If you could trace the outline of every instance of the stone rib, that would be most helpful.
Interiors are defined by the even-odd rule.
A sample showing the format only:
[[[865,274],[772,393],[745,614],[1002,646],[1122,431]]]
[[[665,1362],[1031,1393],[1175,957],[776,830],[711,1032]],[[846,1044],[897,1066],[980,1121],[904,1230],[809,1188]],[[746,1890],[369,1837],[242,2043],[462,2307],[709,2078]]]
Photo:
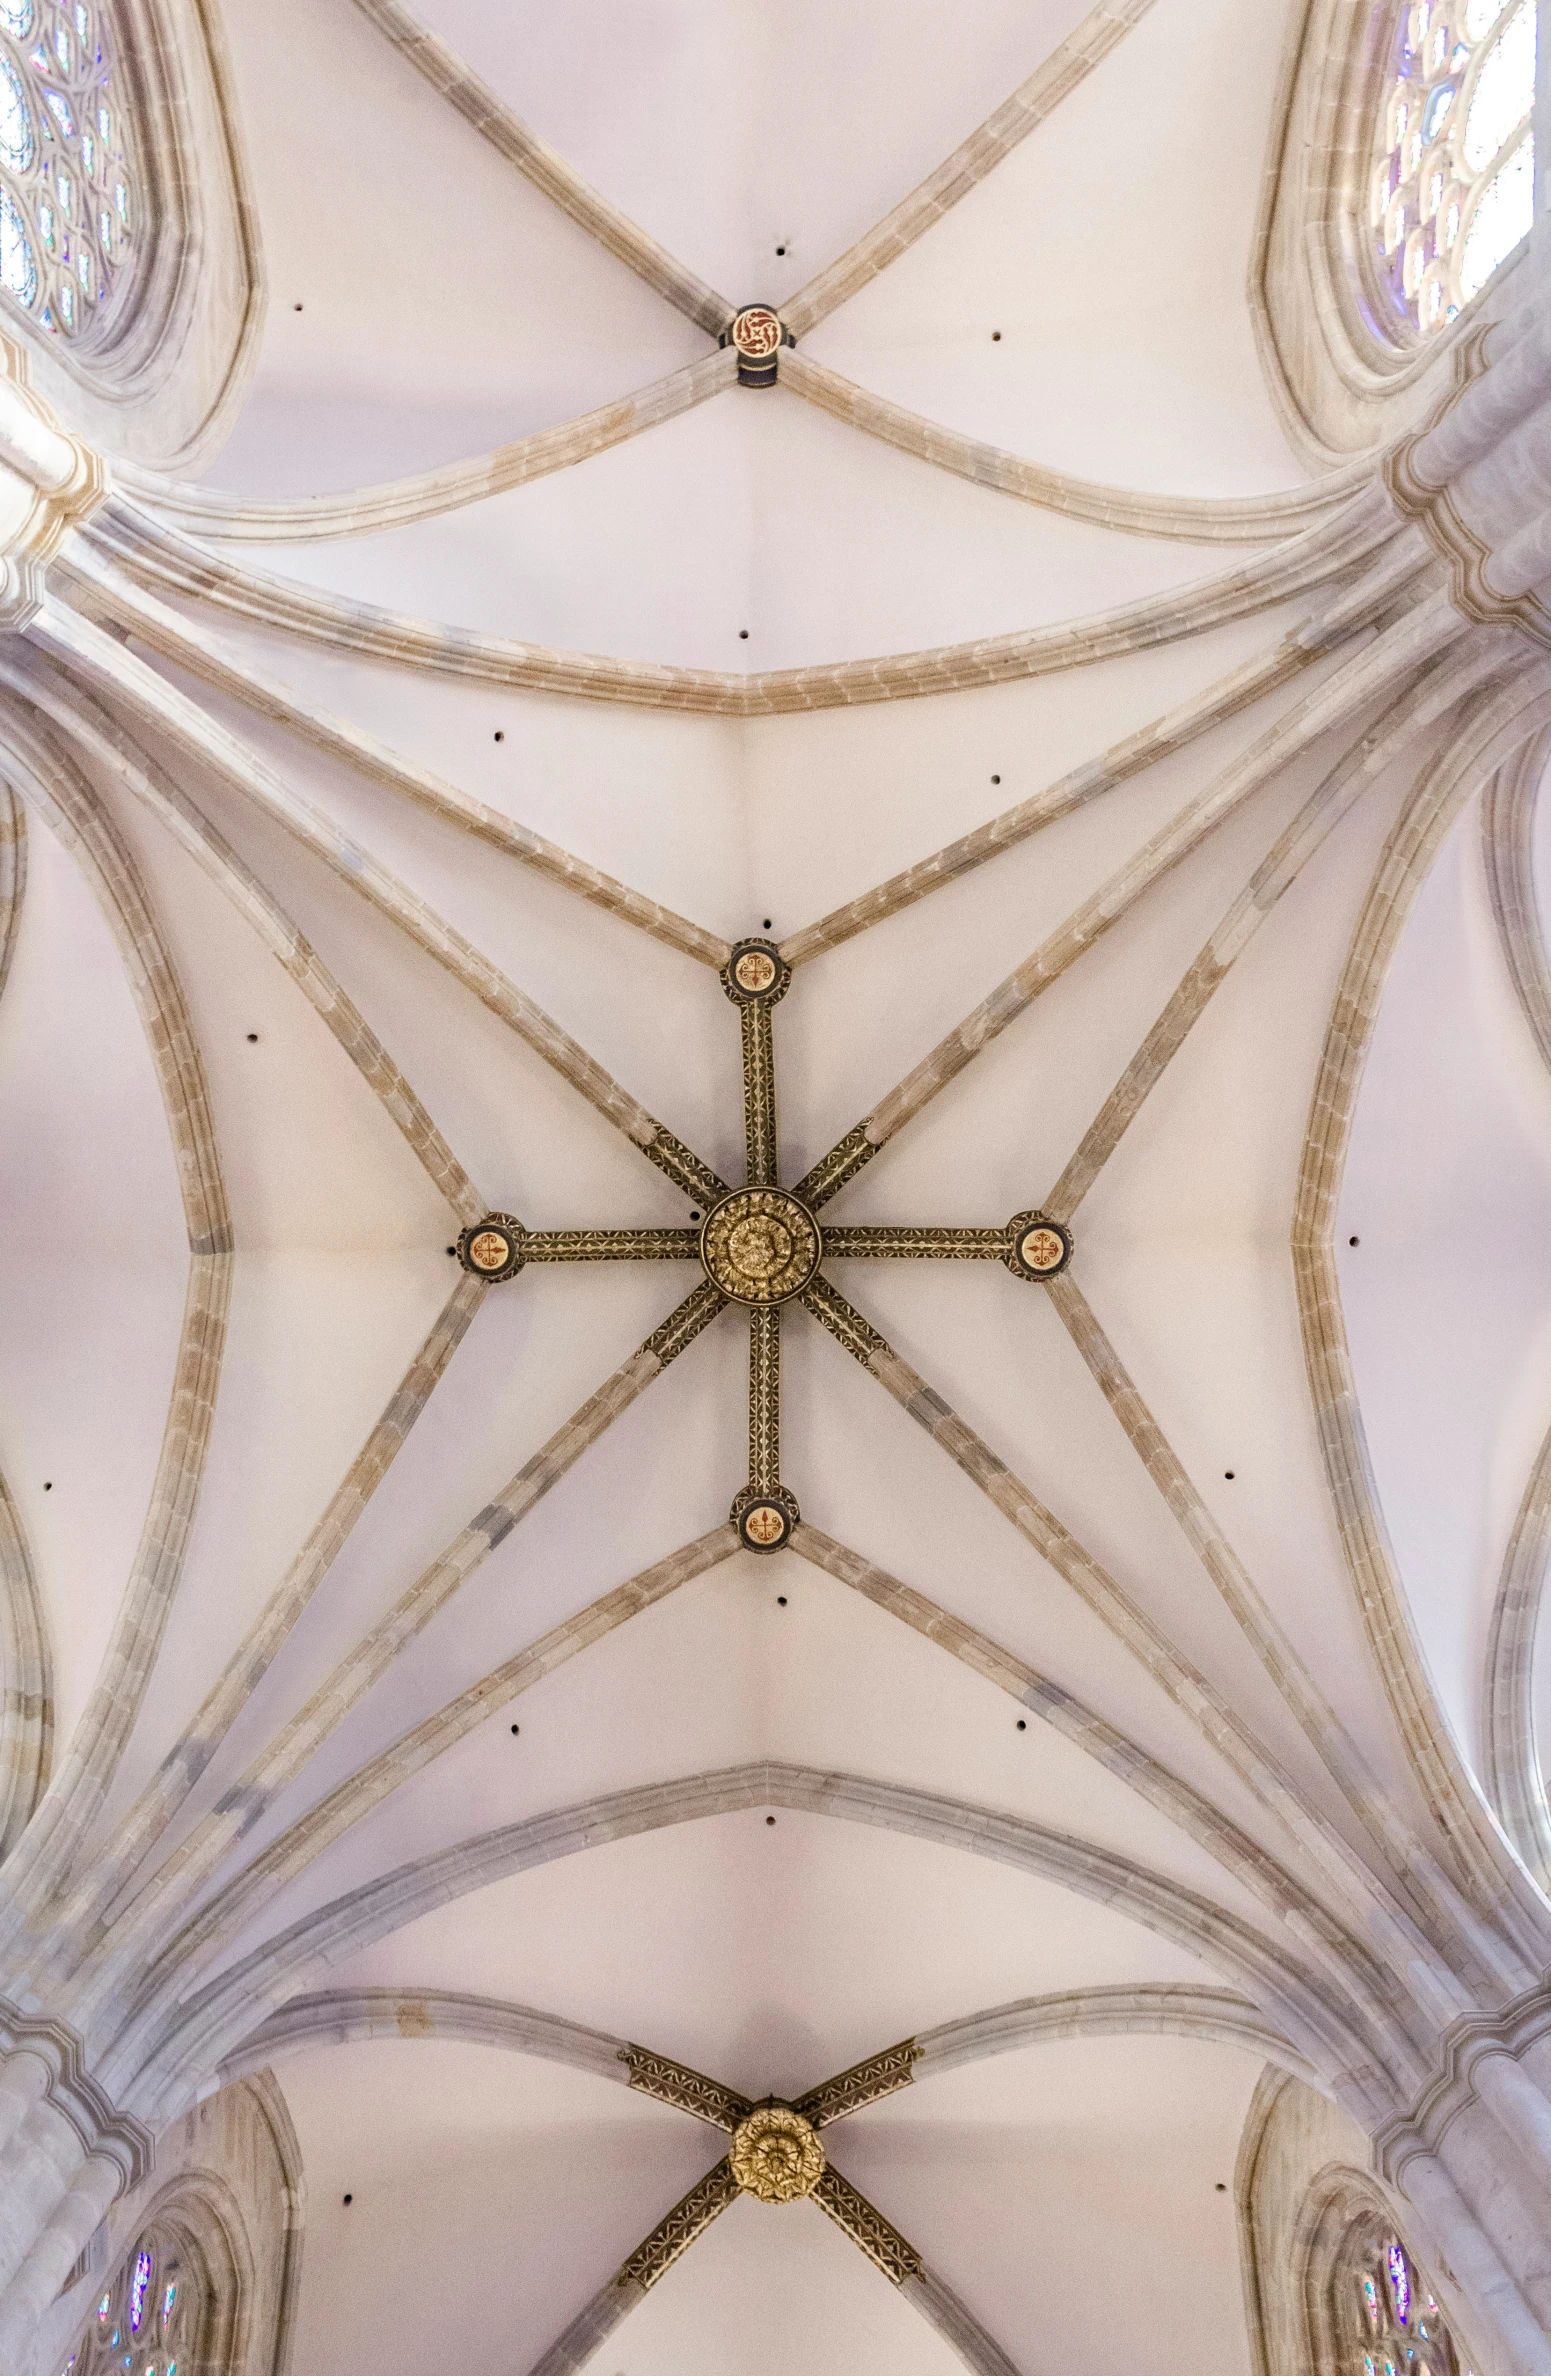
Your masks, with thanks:
[[[1409,1908],[1331,1832],[1330,1841],[1365,1894],[1380,1896],[1416,1977],[1425,1957],[1435,1966],[1434,1987],[1446,1972],[1464,1976],[1472,1987],[1489,1990],[1510,1983],[1510,1976],[1483,1956],[1478,1924],[1459,1925],[1459,1900],[1449,1892],[1440,1907],[1434,1869],[1384,1793],[1366,1759],[1306,1667],[1204,1502],[1137,1389],[1069,1270],[1050,1282],[1048,1292],[1067,1333],[1181,1531],[1247,1642],[1381,1856],[1381,1870],[1392,1872],[1413,1901]]]
[[[774,1493],[781,1484],[780,1407],[781,1308],[755,1306],[750,1309],[749,1398],[749,1486],[760,1493]]]
[[[777,1109],[771,1008],[764,1001],[747,1001],[739,1009],[742,1052],[747,1185],[774,1186],[777,1176]]]
[[[560,1263],[627,1260],[631,1261],[698,1260],[699,1230],[694,1228],[655,1228],[585,1229],[523,1232],[521,1247],[523,1262]]]
[[[61,1876],[100,1808],[141,1707],[179,1583],[210,1441],[230,1301],[233,1235],[202,1057],[177,973],[131,856],[85,776],[45,728],[13,714],[6,719],[4,771],[34,802],[81,869],[115,941],[157,1074],[171,1138],[189,1246],[188,1278],[169,1408],[147,1512],[125,1588],[92,1690],[63,1757],[8,1865],[6,1934],[36,1909]],[[11,1614],[23,1625],[17,1646],[36,1660],[45,1643],[41,1632],[28,1644],[25,1611],[16,1603]]]
[[[921,2256],[831,2163],[826,2166],[810,2197],[889,2281],[899,2287],[907,2278],[918,2276],[923,2266]]]
[[[75,1985],[78,2023],[164,1924],[167,1915],[207,1881],[410,1643],[576,1462],[645,1391],[722,1306],[723,1299],[704,1281],[659,1329],[578,1408],[367,1632],[203,1817],[113,1928],[90,1979],[79,1977]],[[484,1682],[453,1705],[458,1715],[434,1718],[407,1737],[404,1771],[455,1733],[447,1729],[489,1711]]]
[[[594,2296],[529,2372],[531,2376],[580,2376],[580,2371],[592,2361],[600,2346],[644,2296],[645,2288],[618,2275]]]
[[[1338,990],[1310,1108],[1292,1232],[1292,1251],[1306,1364],[1333,1509],[1367,1635],[1412,1771],[1436,1815],[1476,1907],[1520,1956],[1528,1987],[1551,1953],[1551,1925],[1541,1893],[1515,1857],[1509,1857],[1444,1728],[1438,1725],[1420,1650],[1377,1504],[1344,1324],[1334,1250],[1336,1213],[1358,1086],[1383,984],[1411,906],[1444,835],[1469,796],[1525,743],[1551,725],[1551,675],[1538,663],[1470,718],[1417,785],[1400,816],[1373,878]]]
[[[1504,959],[1521,1008],[1544,1063],[1551,1071],[1551,968],[1534,880],[1534,827],[1541,778],[1551,755],[1551,735],[1531,740],[1491,778],[1482,800],[1482,848],[1489,894]]]
[[[937,2331],[976,2376],[1019,2376],[1019,2371],[971,2311],[936,2272],[923,2265],[902,2281],[901,2294]]]
[[[1021,2000],[948,2022],[918,2035],[915,2079],[921,2084],[931,2077],[1006,2052],[1020,2051],[1033,2044],[1087,2036],[1148,2035],[1194,2036],[1238,2047],[1270,2060],[1316,2088],[1324,2084],[1308,2063],[1264,2019],[1250,1999],[1236,1993],[1182,1983],[1143,1983],[1072,1991]]]
[[[269,675],[247,657],[231,653],[205,631],[135,584],[92,549],[78,543],[61,574],[90,589],[90,599],[143,643],[216,690],[439,818],[667,945],[717,970],[727,961],[730,945],[457,787],[410,763],[363,729],[334,715]]]
[[[1313,486],[1267,496],[1227,498],[1154,495],[1084,481],[945,427],[861,387],[802,352],[782,352],[779,384],[844,423],[971,483],[1061,515],[1122,534],[1208,544],[1266,545],[1326,520],[1374,477],[1374,464],[1367,458],[1347,465]]]
[[[0,1861],[16,1846],[48,1782],[53,1750],[54,1712],[51,1645],[37,1581],[19,1512],[0,1476],[0,1673],[4,1696],[0,1704]],[[4,991],[15,945],[25,891],[27,860],[25,813],[9,784],[0,778],[0,995]]]
[[[1065,40],[1057,44],[1031,75],[942,164],[861,239],[782,307],[782,320],[795,338],[800,338],[892,263],[974,188],[1094,70],[1152,5],[1152,0],[1102,0]]]
[[[618,2049],[618,2060],[627,2067],[629,2086],[726,2132],[733,2132],[752,2109],[749,2101],[715,2080],[648,2049],[627,2042]]]
[[[1260,655],[1031,797],[802,930],[782,944],[782,953],[793,966],[838,945],[971,871],[1164,758],[1183,749],[1289,683],[1331,650],[1331,638],[1366,625],[1365,606],[1380,607],[1394,596],[1398,573],[1415,574],[1418,548],[1397,539],[1395,567],[1381,563],[1364,581],[1365,605],[1354,610],[1349,595],[1340,600],[1341,624],[1323,612]]]
[[[25,811],[9,785],[0,777],[0,994],[4,993],[15,948],[25,890],[27,870]]]
[[[1261,923],[1348,810],[1420,737],[1495,674],[1510,666],[1513,656],[1509,637],[1490,632],[1467,638],[1461,648],[1416,677],[1325,778],[1273,846],[1191,965],[1042,1206],[1051,1217],[1068,1224],[1156,1083]]]
[[[1543,1886],[1551,1886],[1551,1814],[1537,1745],[1533,1685],[1533,1655],[1551,1543],[1551,1434],[1549,1430],[1532,1467],[1501,1568],[1489,1631],[1483,1711],[1483,1765],[1492,1803],[1510,1839]],[[1551,737],[1542,736],[1527,744],[1490,779],[1482,801],[1482,846],[1489,895],[1507,969],[1542,1060],[1551,1068],[1551,970],[1534,878],[1533,837],[1540,782],[1551,753]]]
[[[825,1258],[838,1259],[873,1258],[925,1260],[1004,1260],[1010,1248],[1006,1224],[992,1227],[939,1227],[927,1225],[882,1224],[826,1227],[823,1234]]]
[[[732,319],[734,308],[594,189],[509,109],[438,36],[426,29],[396,0],[357,0],[357,5],[400,54],[508,162],[587,233],[679,311],[717,338]]]
[[[1080,620],[919,651],[747,675],[564,651],[420,619],[253,570],[162,525],[120,495],[71,538],[67,555],[84,546],[116,559],[135,580],[182,599],[201,600],[259,626],[382,662],[471,681],[685,714],[750,718],[913,698],[1029,679],[1184,640],[1348,578],[1360,564],[1391,544],[1403,551],[1412,573],[1431,559],[1420,529],[1397,530],[1393,513],[1360,502],[1350,530],[1315,529],[1229,571]]]
[[[57,1917],[55,1929],[82,1944],[101,1939],[107,1905],[131,1879],[211,1761],[225,1735],[285,1643],[402,1448],[479,1308],[486,1290],[476,1278],[460,1273],[458,1282],[367,1439],[274,1592],[193,1717]]]
[[[728,1558],[739,1546],[735,1530],[726,1523],[665,1558],[560,1624],[479,1680],[340,1783],[281,1834],[168,1941],[167,1910],[184,1908],[215,1863],[204,1855],[213,1835],[192,1835],[129,1912],[134,1931],[112,1937],[93,1974],[83,1976],[94,2002],[103,2004],[107,1987],[132,1976],[148,1942],[157,1959],[135,1996],[135,2011],[115,2049],[121,2055],[143,2036],[196,1972],[319,1856],[403,1784],[515,1699],[597,1641]],[[251,1820],[264,1811],[255,1801]]]
[[[21,1519],[4,1479],[0,1476],[0,1675],[3,1679],[3,1699],[0,1703],[0,1859],[6,1858],[19,1842],[43,1795],[49,1779],[54,1743],[54,1703],[51,1645],[36,1576]]]
[[[623,2041],[560,2018],[503,2001],[449,1991],[386,1987],[334,1990],[291,1998],[272,2018],[248,2036],[220,2068],[223,2086],[258,2072],[284,2056],[325,2047],[385,2039],[450,2041],[503,2049],[548,2060],[624,2085]]]
[[[649,2290],[742,2191],[725,2156],[666,2216],[622,2266],[614,2284],[622,2294],[634,2289]]]
[[[180,2106],[261,2018],[294,1994],[303,1975],[364,1947],[475,1888],[603,1843],[722,1813],[775,1807],[880,1826],[987,1857],[1116,1906],[1240,1980],[1276,2027],[1349,2101],[1373,2105],[1375,2121],[1394,2100],[1389,2077],[1374,2066],[1374,2041],[1306,1960],[1303,1942],[1289,1932],[1274,1940],[1191,1887],[1155,1875],[1126,1856],[1024,1818],[890,1782],[767,1760],[725,1770],[638,1787],[518,1822],[379,1876],[299,1919],[170,2010],[153,2041],[114,2074],[114,2084],[137,2114]],[[1401,2086],[1420,2084],[1420,2065]]]
[[[1503,1561],[1493,1606],[1487,1653],[1484,1704],[1484,1767],[1492,1803],[1510,1840],[1543,1887],[1551,1888],[1551,1811],[1538,1750],[1533,1681],[1534,1652],[1551,1548],[1551,1432],[1547,1430],[1532,1466]]]
[[[868,1114],[862,1126],[870,1143],[880,1146],[915,1116],[1080,956],[1241,806],[1244,801],[1319,739],[1468,631],[1467,625],[1442,594],[1432,597],[1358,653],[1298,704],[1152,838],[948,1035]]]
[[[196,765],[207,767],[282,826],[500,1018],[612,1125],[646,1153],[664,1128],[549,1016],[510,982],[464,937],[322,814],[292,792],[258,755],[104,631],[49,598],[27,628],[32,641],[109,697],[127,706]]]
[[[795,1532],[792,1547],[814,1564],[966,1665],[1083,1752],[1175,1825],[1281,1919],[1296,1918],[1311,1937],[1317,1936],[1335,1969],[1359,1967],[1373,1999],[1393,1998],[1389,2013],[1404,2038],[1408,2006],[1360,1943],[1382,1892],[1353,1866],[1344,1894],[1347,1904],[1345,1926],[1339,1929],[1307,1886],[1189,1784],[1081,1700],[912,1588],[804,1522]],[[1427,1942],[1412,1934],[1403,1941],[1409,1957],[1429,1954]],[[1321,1879],[1329,1884],[1329,1856],[1315,1861]],[[1402,1926],[1390,1915],[1397,1936]],[[1405,2037],[1408,2050],[1419,2041]]]
[[[911,2038],[871,2056],[828,2079],[802,2097],[795,2106],[817,2128],[831,2125],[911,2085],[919,2048]]]
[[[240,914],[307,999],[380,1102],[433,1183],[461,1222],[478,1219],[488,1207],[410,1085],[334,975],[251,869],[181,787],[174,783],[117,724],[50,665],[25,656],[20,667],[0,656],[0,679],[45,713],[161,823]]]
[[[1267,1811],[1284,1826],[1322,1878],[1351,1902],[1353,1858],[1346,1844],[1217,1687],[1180,1652],[1143,1608],[924,1379],[843,1299],[817,1297],[811,1288],[803,1299],[810,1310],[982,1491],[1056,1574],[1080,1596]],[[1446,1972],[1439,1980],[1444,2015],[1461,2010],[1468,1999]],[[1371,1921],[1380,1913],[1382,1892],[1364,1870],[1361,1909]]]
[[[685,366],[648,387],[574,419],[501,446],[488,453],[402,479],[347,492],[268,501],[232,495],[191,482],[173,480],[116,459],[114,480],[157,517],[192,535],[245,544],[301,544],[375,534],[425,521],[493,498],[584,461],[680,415],[737,382],[737,356],[728,347]]]

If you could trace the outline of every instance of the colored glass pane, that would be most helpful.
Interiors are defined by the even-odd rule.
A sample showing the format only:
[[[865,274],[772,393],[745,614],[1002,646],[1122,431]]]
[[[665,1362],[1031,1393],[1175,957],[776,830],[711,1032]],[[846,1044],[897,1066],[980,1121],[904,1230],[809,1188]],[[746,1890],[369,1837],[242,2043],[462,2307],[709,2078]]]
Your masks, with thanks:
[[[137,2335],[144,2324],[153,2271],[152,2256],[148,2248],[141,2248],[136,2255],[130,2281],[128,2312],[130,2330]]]
[[[48,329],[75,338],[109,309],[117,282],[134,256],[138,218],[133,170],[124,142],[125,113],[120,101],[104,8],[82,0],[0,0],[0,285]]]
[[[1536,66],[1536,0],[1470,0],[1463,12],[1443,0],[1411,0],[1397,12],[1391,71],[1379,111],[1369,189],[1369,214],[1382,314],[1394,332],[1430,337],[1456,318],[1514,252],[1532,224],[1534,178],[1532,115]]]

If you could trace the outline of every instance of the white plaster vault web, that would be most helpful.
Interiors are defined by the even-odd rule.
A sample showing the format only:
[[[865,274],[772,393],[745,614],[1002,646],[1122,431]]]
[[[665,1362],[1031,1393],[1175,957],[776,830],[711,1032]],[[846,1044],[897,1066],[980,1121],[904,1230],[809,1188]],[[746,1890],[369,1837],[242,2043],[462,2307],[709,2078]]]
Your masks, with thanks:
[[[11,1661],[52,1701],[7,1773],[7,1993],[72,2025],[120,2115],[152,2132],[221,2082],[275,2066],[300,2138],[310,2201],[292,2367],[508,2365],[520,2376],[764,2376],[800,2352],[815,2376],[1250,2368],[1230,2181],[1256,2073],[1269,2060],[1380,2124],[1410,2098],[1478,1969],[1473,1889],[1495,1909],[1494,2004],[1543,1967],[1544,1900],[1522,1864],[1503,1882],[1482,1784],[1532,1871],[1551,1863],[1518,1651],[1487,1652],[1551,1522],[1522,1490],[1551,1398],[1542,1280],[1551,1135],[1530,840],[1551,683],[1509,630],[1451,608],[1434,553],[1361,456],[1302,486],[1264,382],[1244,294],[1287,9],[1222,0],[991,1],[971,29],[928,6],[492,9],[476,0],[232,0],[223,16],[269,290],[254,379],[225,451],[199,484],[122,462],[6,646],[0,1099],[8,1113],[0,1518]],[[824,1236],[822,1266],[773,1317],[726,1304],[700,1270],[701,1219],[746,1182],[796,1192]],[[769,2096],[812,2123],[824,2175],[780,2206],[738,2190],[736,2131]],[[1424,1324],[1417,1251],[1474,1195],[1493,1213]],[[785,325],[774,386],[742,385],[729,323],[758,300]],[[770,949],[779,1004],[737,1003],[722,986],[745,942]],[[456,1257],[496,1215],[522,1267],[489,1285]],[[790,1530],[768,1556],[739,1546],[743,1485]],[[1441,1484],[1468,1361],[1471,1410],[1453,1494]],[[1169,223],[1168,290],[1136,230]]]

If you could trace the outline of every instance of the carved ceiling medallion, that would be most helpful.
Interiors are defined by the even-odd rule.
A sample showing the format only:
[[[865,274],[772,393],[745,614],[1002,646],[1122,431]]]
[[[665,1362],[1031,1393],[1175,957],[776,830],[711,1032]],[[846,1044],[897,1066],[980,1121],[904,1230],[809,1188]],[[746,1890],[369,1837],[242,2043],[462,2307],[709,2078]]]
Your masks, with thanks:
[[[769,1306],[786,1302],[806,1289],[818,1269],[823,1246],[817,1222],[794,1194],[774,1187],[749,1187],[727,1195],[706,1215],[701,1234],[701,1258],[708,1278],[726,1297],[748,1306]]]
[[[1067,1267],[1072,1255],[1072,1241],[1069,1231],[1038,1213],[1022,1213],[1008,1224],[1008,1264],[1018,1276],[1042,1281],[1052,1279]]]
[[[811,2194],[823,2175],[827,2158],[810,2121],[788,2106],[772,2104],[756,2107],[733,2133],[730,2157],[733,2173],[742,2189],[765,2202],[786,2203]]]
[[[729,331],[730,340],[739,355],[756,362],[765,362],[777,352],[782,340],[782,326],[776,313],[767,306],[756,304],[745,308],[734,318]]]
[[[524,1267],[523,1228],[511,1215],[490,1214],[461,1233],[457,1250],[462,1266],[474,1275],[492,1282],[507,1279]]]

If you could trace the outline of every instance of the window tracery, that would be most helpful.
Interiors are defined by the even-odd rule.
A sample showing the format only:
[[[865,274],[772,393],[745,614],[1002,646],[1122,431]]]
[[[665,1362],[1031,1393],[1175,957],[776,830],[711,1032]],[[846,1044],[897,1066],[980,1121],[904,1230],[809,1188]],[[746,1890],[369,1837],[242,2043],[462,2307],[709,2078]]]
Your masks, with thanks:
[[[1426,338],[1441,330],[1482,290],[1532,227],[1534,198],[1533,110],[1536,70],[1536,0],[1411,0],[1401,9],[1377,133],[1369,206],[1379,280],[1394,328],[1408,328]]]
[[[1426,2281],[1393,2231],[1374,2222],[1358,2229],[1349,2239],[1333,2275],[1331,2303],[1336,2365],[1343,2376],[1473,2376]]]
[[[0,285],[31,319],[75,345],[87,341],[110,313],[115,292],[134,253],[139,209],[126,140],[126,110],[116,74],[104,0],[0,0]]]
[[[153,2227],[142,2234],[115,2278],[99,2298],[81,2339],[58,2373],[63,2376],[142,2376],[193,2376],[197,2338],[203,2315],[202,2288],[192,2263],[171,2236]]]

